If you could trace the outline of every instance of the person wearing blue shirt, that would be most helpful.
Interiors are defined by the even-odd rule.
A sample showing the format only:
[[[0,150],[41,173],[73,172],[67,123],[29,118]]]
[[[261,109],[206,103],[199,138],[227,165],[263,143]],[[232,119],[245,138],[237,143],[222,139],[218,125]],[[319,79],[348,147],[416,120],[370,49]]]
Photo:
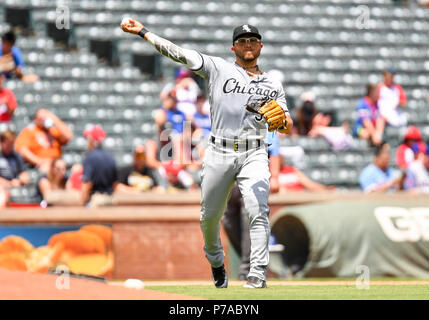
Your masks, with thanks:
[[[354,126],[353,131],[354,136],[363,139],[367,140],[371,140],[372,144],[376,146],[381,144],[384,131],[385,123],[384,118],[380,115],[378,105],[377,106],[378,96],[379,96],[377,86],[370,83],[367,87],[367,93],[365,97],[360,100],[356,108],[357,115],[357,119]]]
[[[386,143],[382,143],[380,146],[376,147],[375,157],[374,162],[366,166],[362,171],[359,178],[359,182],[361,187],[364,192],[372,193],[377,192],[377,193],[390,192],[400,189],[400,185],[404,174],[398,175],[393,168],[389,167],[390,155],[390,146]]]
[[[207,114],[204,110],[204,106],[207,100],[205,96],[200,94],[197,98],[196,107],[196,111],[194,115],[193,114],[192,122],[194,126],[196,129],[200,129],[202,131],[201,133],[202,137],[207,137],[210,135],[211,129],[211,122],[209,114]]]
[[[93,206],[111,204],[112,200],[111,196],[114,191],[137,194],[139,191],[120,182],[119,183],[117,168],[115,160],[113,156],[102,148],[102,143],[106,137],[106,133],[102,127],[98,125],[94,125],[83,131],[83,135],[87,138],[88,144],[88,152],[83,162],[83,171],[81,179],[82,183],[81,190],[81,204],[89,207]],[[97,195],[97,199],[93,201],[94,195]]]
[[[0,48],[0,71],[5,74],[6,78],[10,79],[14,75],[21,79],[23,78],[22,68],[25,66],[20,49],[15,46],[16,38],[15,34],[12,32],[6,32],[2,37],[2,44]]]
[[[100,126],[96,125],[86,130],[82,133],[88,139],[88,152],[83,162],[82,189],[81,187],[82,197],[82,204],[87,204],[94,193],[112,194],[114,190],[115,186],[118,182],[116,163],[113,156],[102,148],[102,143],[106,137],[105,131]]]
[[[176,133],[183,133],[183,124],[186,120],[186,114],[181,111],[177,109],[177,101],[174,90],[172,90],[164,101],[163,104],[163,109],[165,110],[166,118],[166,124]]]
[[[13,149],[15,138],[15,133],[10,130],[6,130],[0,134],[0,209],[6,207],[10,199],[10,189],[23,186],[29,183],[29,175],[25,170],[23,161],[19,154],[16,153]]]
[[[198,111],[194,114],[193,118],[193,122],[196,128],[201,129],[202,131],[202,136],[204,137],[208,137],[211,131],[211,121],[209,115],[201,113],[199,113]]]
[[[182,133],[183,131],[183,124],[185,120],[186,122],[186,116],[183,112],[178,110],[179,109],[173,108],[175,109],[170,109],[166,110],[166,115],[167,123],[169,123],[175,134],[176,133]]]

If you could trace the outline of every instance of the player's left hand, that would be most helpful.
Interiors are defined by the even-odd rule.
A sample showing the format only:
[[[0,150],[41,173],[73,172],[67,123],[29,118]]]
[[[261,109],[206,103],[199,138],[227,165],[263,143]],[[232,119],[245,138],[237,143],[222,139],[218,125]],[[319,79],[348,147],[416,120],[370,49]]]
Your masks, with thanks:
[[[274,100],[270,100],[262,105],[260,109],[259,107],[258,113],[262,114],[266,120],[269,126],[268,131],[272,132],[279,129],[284,129],[286,126],[286,116],[284,111],[282,107]]]

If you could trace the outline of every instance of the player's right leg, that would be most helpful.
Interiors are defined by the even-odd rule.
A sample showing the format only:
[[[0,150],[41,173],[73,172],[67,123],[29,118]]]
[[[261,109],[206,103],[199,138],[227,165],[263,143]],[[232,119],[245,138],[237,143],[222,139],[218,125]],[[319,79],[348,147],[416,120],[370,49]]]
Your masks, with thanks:
[[[242,236],[241,233],[242,228],[241,223],[241,212],[242,210],[241,205],[242,197],[238,187],[235,183],[230,196],[230,197],[227,203],[226,209],[223,216],[222,220],[222,224],[225,231],[229,240],[230,245],[231,245],[239,256],[242,256],[241,243]]]
[[[237,184],[234,184],[227,206],[222,219],[222,225],[229,239],[229,243],[240,257],[239,276],[239,280],[247,280],[247,276],[249,272],[250,264],[250,238],[247,214],[244,209],[243,199]]]
[[[234,157],[228,157],[215,151],[213,147],[207,147],[201,175],[202,179],[201,190],[202,194],[201,207],[202,205],[200,222],[204,240],[204,247],[205,255],[212,267],[214,280],[217,287],[226,287],[227,283],[226,275],[223,268],[224,262],[224,253],[220,238],[220,221],[225,210],[227,201],[234,183],[235,176],[234,167]],[[215,279],[225,277],[224,284],[220,283],[222,279]]]

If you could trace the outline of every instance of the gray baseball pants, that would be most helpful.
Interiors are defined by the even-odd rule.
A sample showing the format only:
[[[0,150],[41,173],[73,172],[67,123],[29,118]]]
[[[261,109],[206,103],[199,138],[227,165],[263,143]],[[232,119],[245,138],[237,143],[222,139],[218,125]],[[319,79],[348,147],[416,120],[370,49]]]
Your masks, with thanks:
[[[206,150],[201,176],[202,180],[201,216],[200,221],[205,244],[204,249],[207,258],[212,267],[219,267],[224,264],[224,253],[220,238],[220,222],[234,183],[236,181],[242,195],[244,203],[244,207],[249,219],[249,224],[251,244],[250,269],[248,276],[253,276],[265,280],[269,257],[268,244],[270,235],[268,198],[270,185],[269,158],[265,147],[236,151],[232,148],[216,145],[211,142]]]

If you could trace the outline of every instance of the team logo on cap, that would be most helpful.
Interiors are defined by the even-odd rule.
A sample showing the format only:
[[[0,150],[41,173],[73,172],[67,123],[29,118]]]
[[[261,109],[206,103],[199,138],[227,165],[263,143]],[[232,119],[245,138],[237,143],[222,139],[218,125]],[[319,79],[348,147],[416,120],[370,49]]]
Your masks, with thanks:
[[[243,28],[243,31],[247,32],[251,32],[251,31],[250,27],[246,24],[247,25],[243,25],[242,30]]]

